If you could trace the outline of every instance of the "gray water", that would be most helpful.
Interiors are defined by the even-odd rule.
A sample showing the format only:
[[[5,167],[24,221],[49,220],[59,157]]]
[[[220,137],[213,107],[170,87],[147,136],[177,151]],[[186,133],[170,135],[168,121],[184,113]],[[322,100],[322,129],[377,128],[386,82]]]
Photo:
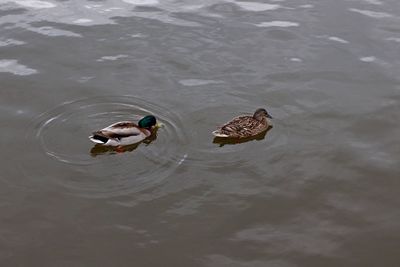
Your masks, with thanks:
[[[400,104],[400,6],[397,0],[300,1],[290,0],[261,1],[209,0],[202,1],[140,0],[57,1],[53,0],[0,0],[0,122],[1,128],[0,219],[0,266],[269,266],[273,267],[314,266],[400,266],[400,164]],[[87,136],[93,131],[119,120],[135,120],[151,112],[165,125],[157,132],[157,138],[129,149],[124,153],[94,148]],[[219,125],[238,115],[252,112],[262,106],[273,116],[273,127],[263,139],[239,144],[220,145],[213,143],[211,132]]]

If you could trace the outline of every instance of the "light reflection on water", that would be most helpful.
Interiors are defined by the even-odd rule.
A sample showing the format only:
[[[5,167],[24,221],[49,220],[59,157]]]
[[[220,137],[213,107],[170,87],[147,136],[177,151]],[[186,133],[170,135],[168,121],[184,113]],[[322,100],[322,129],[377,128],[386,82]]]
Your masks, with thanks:
[[[397,266],[399,259],[397,248],[400,216],[398,205],[400,97],[398,48],[400,37],[398,23],[400,8],[395,0],[317,1],[259,1],[209,0],[205,1],[109,0],[101,1],[9,0],[0,2],[0,123],[2,127],[0,189],[1,266],[258,266],[382,266]],[[152,139],[122,151],[108,150],[93,146],[87,137],[92,131],[119,120],[134,120],[151,112],[166,125]],[[273,128],[262,138],[239,144],[214,144],[211,130],[239,114],[252,113],[257,107],[265,107],[273,117]]]

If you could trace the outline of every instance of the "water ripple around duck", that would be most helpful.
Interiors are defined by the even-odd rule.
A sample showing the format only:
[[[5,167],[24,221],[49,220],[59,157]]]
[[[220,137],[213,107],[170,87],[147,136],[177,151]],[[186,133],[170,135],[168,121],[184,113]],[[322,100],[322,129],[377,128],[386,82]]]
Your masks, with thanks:
[[[29,161],[25,161],[25,166],[22,166],[23,172],[32,179],[48,179],[55,183],[64,187],[71,193],[76,193],[85,197],[111,197],[149,189],[160,183],[173,172],[183,162],[186,157],[184,149],[187,141],[185,134],[182,130],[180,119],[177,115],[162,107],[132,96],[109,96],[103,97],[88,98],[65,103],[37,117],[30,126],[25,139],[26,143],[26,155],[33,154],[37,155],[37,151],[43,151],[40,157],[35,158],[35,168],[29,165]],[[116,121],[129,120],[136,121],[146,114],[154,114],[164,126],[159,129],[155,138],[142,143],[137,146],[126,147],[125,152],[106,149],[98,146],[93,146],[88,137],[92,131],[102,128]]]

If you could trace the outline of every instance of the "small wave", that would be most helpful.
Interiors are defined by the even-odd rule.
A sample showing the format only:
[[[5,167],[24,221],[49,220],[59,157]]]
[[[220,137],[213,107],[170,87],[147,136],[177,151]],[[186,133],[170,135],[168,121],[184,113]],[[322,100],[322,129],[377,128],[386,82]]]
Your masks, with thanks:
[[[18,61],[14,59],[9,59],[7,60],[0,60],[0,72],[5,72],[12,73],[12,74],[24,76],[29,75],[36,74],[38,71],[34,69],[28,67],[18,63]]]
[[[389,13],[373,11],[369,10],[363,10],[352,8],[348,9],[353,12],[355,12],[369,17],[376,18],[389,18],[394,16],[390,14]]]
[[[114,61],[122,58],[126,58],[130,56],[127,55],[121,54],[120,55],[112,56],[104,56],[99,59],[97,59],[98,62],[107,61]]]
[[[291,59],[290,57],[290,61],[295,62],[303,62],[303,60],[299,58],[292,57]]]
[[[338,37],[334,36],[332,36],[328,37],[329,40],[345,44],[349,43],[348,41]]]
[[[83,18],[79,18],[81,19],[77,19],[73,21],[73,23],[78,24],[85,24],[93,22],[93,20],[91,19]]]
[[[35,0],[8,0],[9,2],[13,2],[19,5],[26,7],[34,8],[38,9],[49,8],[53,8],[57,6],[56,4],[50,2]]]
[[[143,6],[146,5],[155,5],[159,4],[159,1],[157,0],[121,0],[124,2],[130,4]]]
[[[361,56],[360,61],[367,62],[373,62],[377,60],[376,57],[372,56],[367,56],[369,57],[362,57]]]
[[[82,37],[82,35],[75,33],[70,31],[64,30],[59,29],[48,26],[41,27],[37,28],[33,27],[29,27],[27,26],[26,28],[31,31],[34,32],[44,35],[54,37],[60,36],[77,37]]]
[[[13,45],[21,45],[25,44],[25,42],[13,39],[7,39],[5,40],[0,40],[0,47],[3,47]]]
[[[259,3],[257,2],[247,2],[235,1],[232,3],[234,3],[240,7],[241,8],[248,11],[265,11],[274,10],[282,8],[282,6],[278,4]]]
[[[268,22],[263,22],[255,25],[259,27],[298,27],[300,24],[296,22],[284,21],[272,21]]]
[[[180,80],[179,83],[185,86],[198,86],[210,84],[217,84],[224,83],[223,81],[211,80],[193,79],[183,79],[185,80]]]
[[[362,0],[365,2],[369,4],[378,5],[383,5],[383,2],[378,0]]]
[[[400,38],[398,37],[390,37],[385,39],[389,41],[393,41],[399,43],[400,43]]]

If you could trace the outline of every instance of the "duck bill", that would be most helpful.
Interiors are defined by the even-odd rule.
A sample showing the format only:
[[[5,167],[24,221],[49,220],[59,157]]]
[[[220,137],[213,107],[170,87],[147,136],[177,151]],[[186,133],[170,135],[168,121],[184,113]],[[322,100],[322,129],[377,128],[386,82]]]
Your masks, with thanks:
[[[164,124],[162,123],[157,122],[155,126],[155,128],[158,128],[156,129],[164,127]]]
[[[273,119],[271,115],[267,114],[266,117],[272,119]]]

